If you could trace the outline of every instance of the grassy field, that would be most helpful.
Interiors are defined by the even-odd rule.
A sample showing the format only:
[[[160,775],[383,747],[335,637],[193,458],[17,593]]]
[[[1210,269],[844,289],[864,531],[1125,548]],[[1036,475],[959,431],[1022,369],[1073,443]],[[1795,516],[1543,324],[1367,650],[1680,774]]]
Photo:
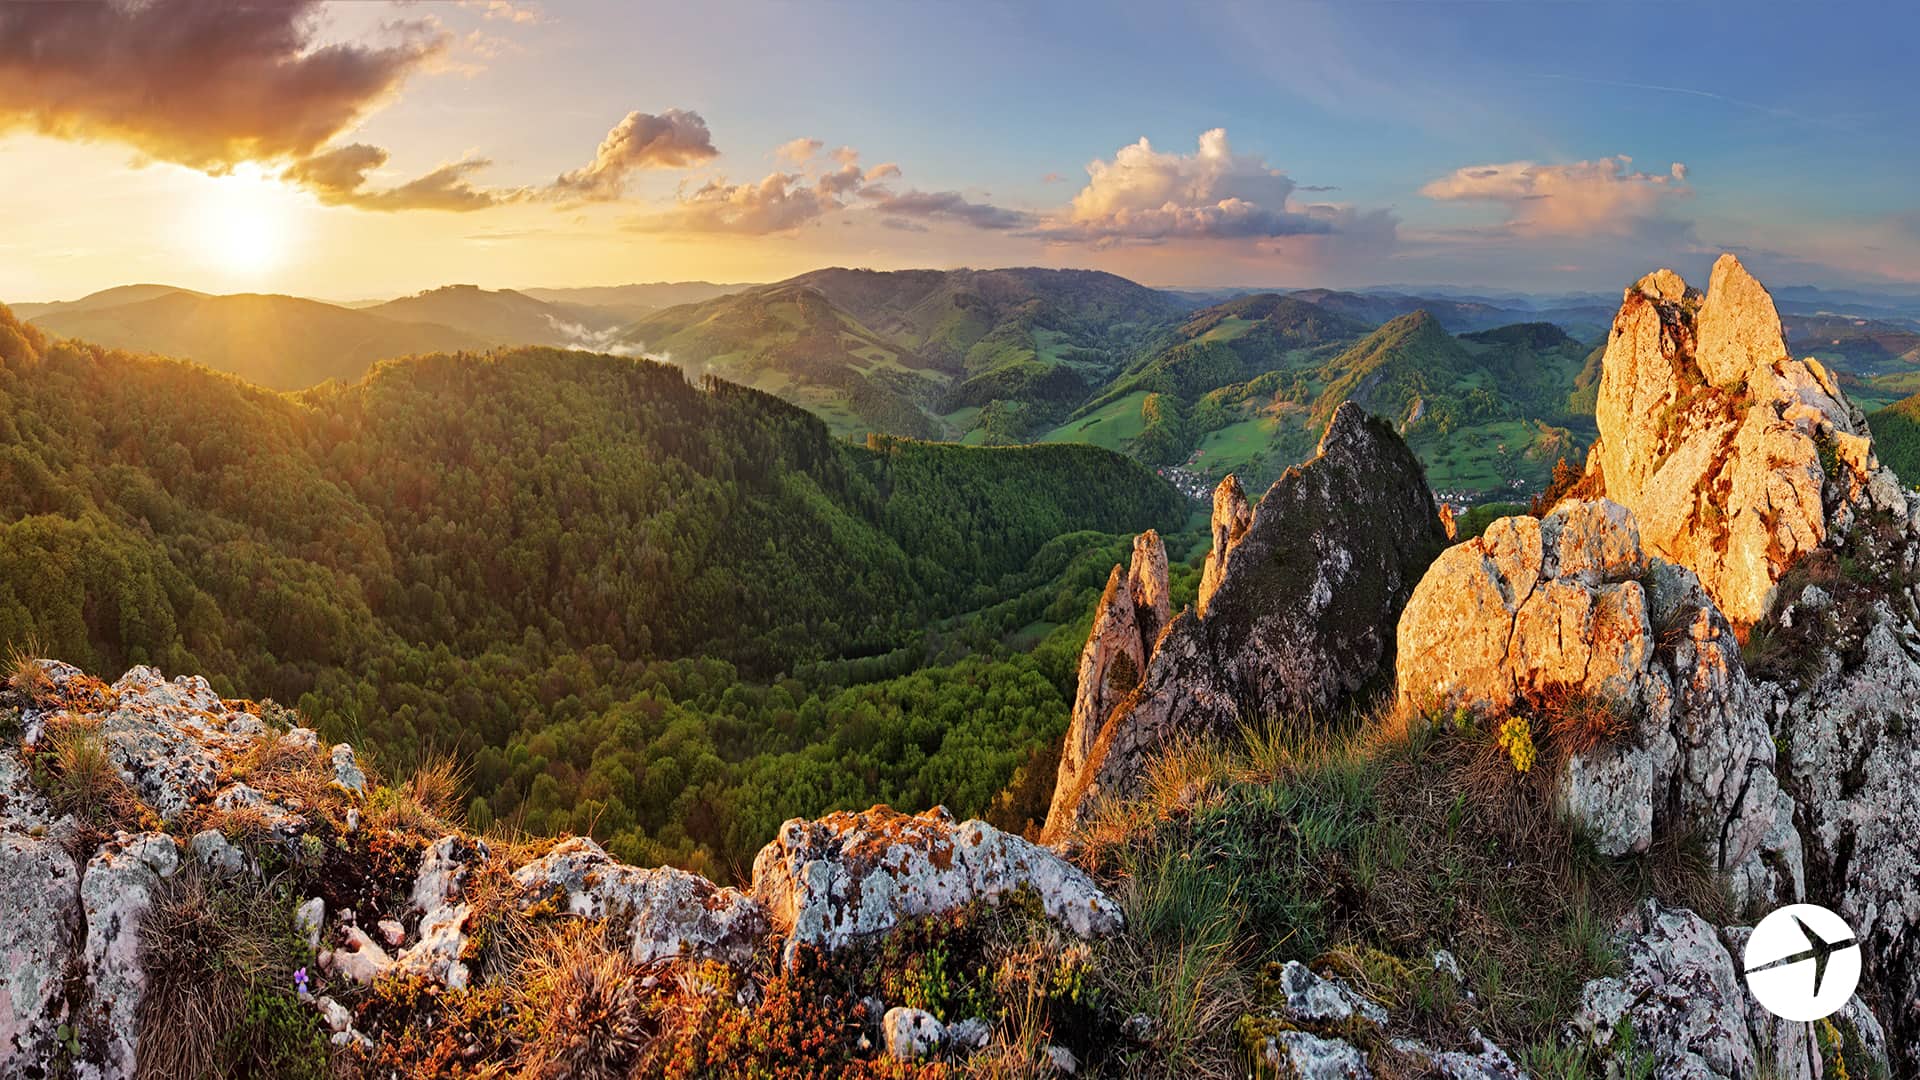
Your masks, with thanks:
[[[1128,441],[1139,435],[1145,426],[1142,405],[1147,395],[1146,391],[1136,391],[1116,400],[1089,414],[1069,421],[1044,434],[1038,442],[1071,442],[1086,443],[1118,451]]]
[[[1410,443],[1425,465],[1429,484],[1437,491],[1461,491],[1484,493],[1513,490],[1512,481],[1520,480],[1525,491],[1544,487],[1559,456],[1564,453],[1571,462],[1583,460],[1583,446],[1556,447],[1552,436],[1543,435],[1534,421],[1517,420],[1483,424],[1458,430],[1442,438],[1415,436]]]
[[[1231,316],[1223,319],[1196,340],[1201,342],[1228,341],[1241,337],[1256,325],[1256,321],[1237,316]]]

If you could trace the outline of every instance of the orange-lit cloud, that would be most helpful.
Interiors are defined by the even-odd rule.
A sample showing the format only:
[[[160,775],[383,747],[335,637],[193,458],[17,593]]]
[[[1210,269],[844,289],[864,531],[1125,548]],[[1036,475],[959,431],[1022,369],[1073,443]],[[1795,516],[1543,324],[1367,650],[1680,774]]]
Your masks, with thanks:
[[[885,227],[923,232],[926,227],[915,222],[943,221],[986,231],[1008,230],[1032,224],[1031,214],[970,201],[958,192],[895,191],[881,181],[903,176],[900,166],[890,161],[863,168],[858,150],[842,145],[827,156],[833,168],[808,168],[823,144],[811,139],[796,139],[776,149],[775,156],[800,164],[801,172],[773,172],[757,182],[733,184],[719,177],[681,194],[671,209],[630,219],[629,227],[640,232],[736,233],[746,235],[768,235],[789,232],[826,216],[843,212],[878,216]]]
[[[611,129],[600,144],[592,163],[560,175],[549,188],[551,195],[597,201],[611,201],[621,198],[628,175],[638,170],[683,168],[708,161],[718,155],[705,120],[697,113],[679,109],[669,109],[657,115],[633,111]]]
[[[756,183],[729,184],[723,179],[712,180],[681,196],[671,211],[637,217],[629,222],[629,228],[642,232],[734,233],[764,235],[789,231],[844,206],[834,195],[805,183],[798,174],[775,172]]]
[[[367,173],[383,165],[389,157],[385,149],[365,144],[352,144],[303,159],[287,169],[281,176],[310,190],[324,205],[343,205],[378,211],[429,209],[455,211],[479,210],[522,197],[525,192],[492,190],[473,186],[466,178],[491,164],[485,159],[472,158],[448,164],[414,180],[392,188],[373,190],[366,189]]]
[[[788,161],[797,166],[805,164],[825,146],[821,140],[805,137],[793,139],[774,150],[775,157]]]
[[[243,161],[297,158],[312,154],[392,94],[408,75],[447,49],[448,35],[425,21],[390,24],[386,44],[314,44],[319,5],[298,0],[241,6],[190,0],[155,0],[145,3],[0,4],[0,130],[26,130],[68,140],[126,142],[144,155],[219,174]]]
[[[1332,207],[1302,207],[1291,204],[1296,182],[1258,156],[1234,154],[1224,129],[1215,128],[1200,135],[1194,154],[1157,152],[1146,138],[1120,149],[1111,161],[1096,160],[1087,166],[1089,181],[1065,210],[1042,223],[1036,232],[1055,242],[1088,242],[1105,245],[1130,242],[1156,243],[1172,239],[1249,240],[1336,232],[1352,212]]]
[[[1630,156],[1619,156],[1562,165],[1546,165],[1525,161],[1465,167],[1425,185],[1419,190],[1425,197],[1445,201],[1480,201],[1498,204],[1508,212],[1504,227],[1519,236],[1629,235],[1641,231],[1649,220],[1658,217],[1670,201],[1690,195],[1685,164],[1673,163],[1665,174],[1632,171]]]

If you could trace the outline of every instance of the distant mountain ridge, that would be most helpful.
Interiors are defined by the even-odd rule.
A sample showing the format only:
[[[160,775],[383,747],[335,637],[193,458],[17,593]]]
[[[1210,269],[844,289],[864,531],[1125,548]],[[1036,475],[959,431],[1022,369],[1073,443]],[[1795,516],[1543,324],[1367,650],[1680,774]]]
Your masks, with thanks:
[[[246,294],[214,295],[162,285],[144,284],[105,290],[71,302],[20,305],[27,320],[49,332],[121,348],[186,358],[275,390],[298,390],[332,379],[354,381],[380,360],[419,353],[473,351],[518,344],[607,348],[621,318],[593,307],[545,302],[516,292],[451,286],[357,309],[286,295]]]

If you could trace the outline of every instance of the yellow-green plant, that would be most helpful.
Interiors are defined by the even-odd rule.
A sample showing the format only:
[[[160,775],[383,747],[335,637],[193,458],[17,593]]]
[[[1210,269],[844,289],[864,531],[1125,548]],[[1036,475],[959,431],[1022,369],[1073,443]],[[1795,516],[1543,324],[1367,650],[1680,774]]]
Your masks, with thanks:
[[[1537,759],[1537,749],[1534,742],[1529,720],[1521,716],[1513,716],[1503,722],[1497,736],[1496,745],[1509,756],[1516,771],[1522,773],[1529,771]]]

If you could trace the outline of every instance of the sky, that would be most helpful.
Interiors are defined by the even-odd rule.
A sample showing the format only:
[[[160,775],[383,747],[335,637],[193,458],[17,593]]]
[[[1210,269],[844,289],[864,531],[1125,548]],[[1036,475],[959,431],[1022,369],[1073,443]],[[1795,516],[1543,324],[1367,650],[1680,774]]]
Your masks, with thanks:
[[[1610,291],[1662,264],[1695,278],[1725,249],[1775,284],[1920,288],[1920,135],[1910,58],[1920,12],[1868,5],[1459,2],[1202,4],[716,2],[653,5],[592,0],[229,4],[151,0],[140,3],[0,4],[0,302],[70,299],[111,285],[155,281],[218,292],[282,292],[340,300],[386,297],[457,282],[496,288],[681,280],[768,281],[832,264],[881,268],[1029,265],[1090,267],[1176,288],[1424,285],[1551,292]]]

